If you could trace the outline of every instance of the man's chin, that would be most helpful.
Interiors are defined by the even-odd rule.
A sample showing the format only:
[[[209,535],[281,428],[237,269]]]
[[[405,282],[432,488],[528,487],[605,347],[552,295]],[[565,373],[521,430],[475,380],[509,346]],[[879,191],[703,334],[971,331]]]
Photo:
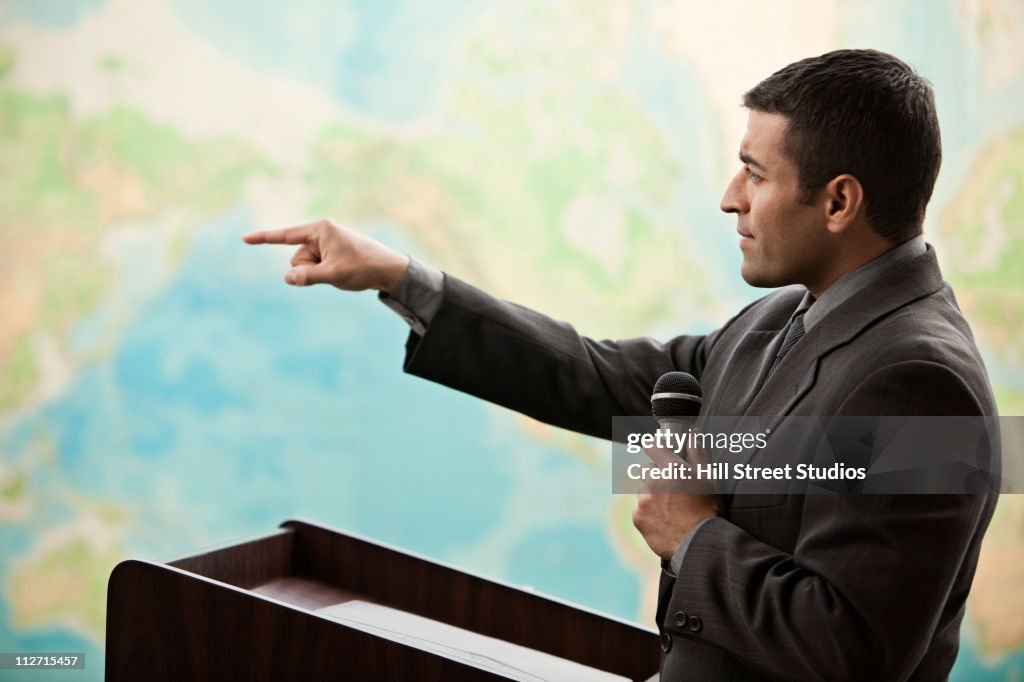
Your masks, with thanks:
[[[782,285],[775,283],[774,279],[767,274],[755,268],[744,262],[741,268],[741,276],[746,283],[751,286],[761,288],[774,288]]]

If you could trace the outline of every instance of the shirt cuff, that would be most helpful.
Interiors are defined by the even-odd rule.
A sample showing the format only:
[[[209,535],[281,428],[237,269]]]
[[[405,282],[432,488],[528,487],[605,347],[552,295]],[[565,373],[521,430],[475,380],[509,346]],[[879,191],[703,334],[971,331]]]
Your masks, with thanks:
[[[416,334],[422,336],[439,309],[443,298],[443,272],[410,257],[409,265],[404,275],[391,293],[379,292],[378,296],[379,300],[394,311],[405,320]]]
[[[701,527],[710,520],[717,517],[707,517],[696,524],[684,539],[680,546],[673,555],[669,563],[670,569],[673,574],[678,577],[681,573],[684,556],[693,538]]]

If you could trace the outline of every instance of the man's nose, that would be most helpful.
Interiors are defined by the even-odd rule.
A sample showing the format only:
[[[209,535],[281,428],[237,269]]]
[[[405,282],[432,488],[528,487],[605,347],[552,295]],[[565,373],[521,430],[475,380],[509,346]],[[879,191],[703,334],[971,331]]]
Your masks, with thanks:
[[[720,208],[723,212],[730,213],[745,213],[750,209],[741,185],[743,173],[741,169],[732,179],[726,188],[720,203]]]

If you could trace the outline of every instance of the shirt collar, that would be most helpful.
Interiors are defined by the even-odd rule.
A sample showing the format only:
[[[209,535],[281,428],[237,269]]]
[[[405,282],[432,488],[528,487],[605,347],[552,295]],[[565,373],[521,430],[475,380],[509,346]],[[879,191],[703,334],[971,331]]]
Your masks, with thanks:
[[[806,309],[803,322],[805,330],[809,331],[815,324],[857,292],[874,280],[883,272],[911,258],[925,253],[927,249],[923,235],[919,235],[897,246],[857,269],[845,275],[834,283],[816,300],[808,290],[796,311]]]

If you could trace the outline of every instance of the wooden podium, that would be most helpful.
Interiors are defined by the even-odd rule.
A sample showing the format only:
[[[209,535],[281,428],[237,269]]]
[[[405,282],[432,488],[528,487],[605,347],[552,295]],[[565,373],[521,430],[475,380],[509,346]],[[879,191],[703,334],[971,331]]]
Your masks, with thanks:
[[[341,622],[316,610],[347,603],[399,610],[422,622],[483,635],[636,680],[646,679],[658,671],[660,651],[656,631],[364,539],[294,519],[267,536],[162,563],[128,559],[115,567],[109,580],[106,634],[106,680],[362,680],[449,680],[514,678],[403,639]]]

